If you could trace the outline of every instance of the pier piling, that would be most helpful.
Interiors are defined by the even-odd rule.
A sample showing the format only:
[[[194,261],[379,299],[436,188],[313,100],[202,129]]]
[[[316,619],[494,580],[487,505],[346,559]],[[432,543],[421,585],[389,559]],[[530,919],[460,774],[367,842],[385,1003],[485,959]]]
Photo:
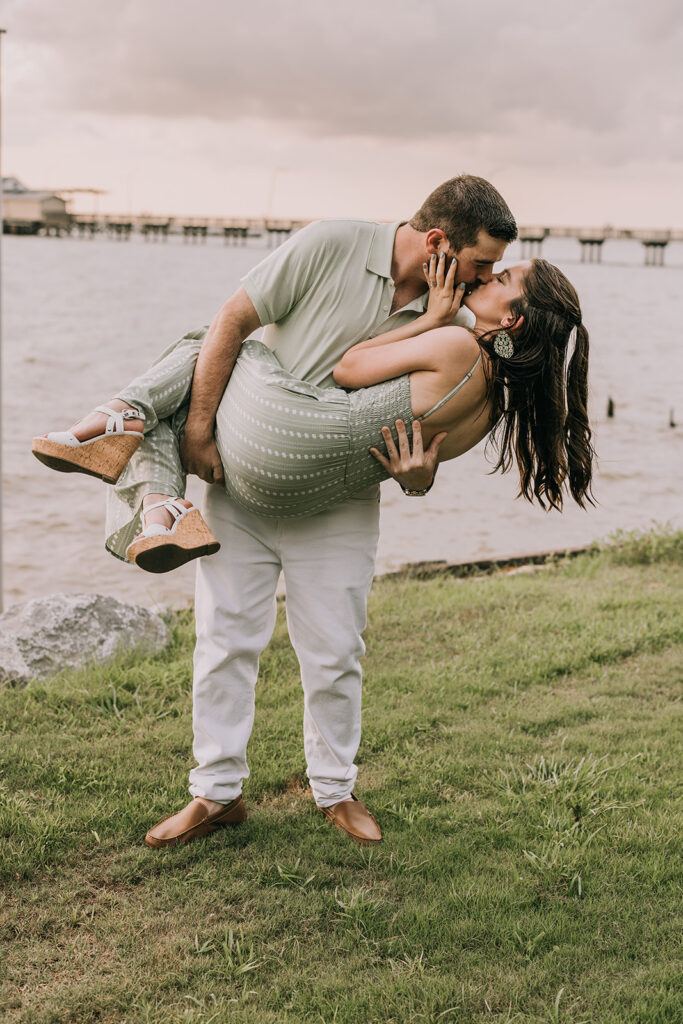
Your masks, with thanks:
[[[133,229],[133,225],[132,221],[121,221],[107,220],[105,223],[105,230],[109,236],[121,241],[129,239]]]
[[[267,234],[269,247],[277,247],[290,236],[295,226],[293,222],[289,221],[275,221],[265,220],[264,227]]]
[[[228,226],[223,226],[223,235],[225,244],[240,245],[246,245],[249,229],[249,225],[232,225]]]
[[[165,220],[145,220],[140,223],[140,232],[146,241],[152,239],[156,241],[160,240],[167,241],[170,228],[173,222],[173,218],[169,218]]]
[[[182,228],[184,241],[199,242],[197,241],[205,242],[208,234],[208,224],[188,223],[182,224]]]
[[[604,236],[586,235],[578,238],[581,248],[581,262],[598,263],[602,263],[602,247],[605,240]]]
[[[520,229],[519,238],[521,245],[521,251],[522,259],[531,259],[541,257],[542,243],[549,233],[547,228],[534,227]]]
[[[93,219],[84,219],[76,218],[73,223],[79,237],[88,237],[93,238],[99,232],[100,228],[98,222]]]
[[[668,243],[668,239],[663,240],[659,239],[643,239],[642,242],[644,249],[644,266],[664,266],[664,261],[665,250]]]

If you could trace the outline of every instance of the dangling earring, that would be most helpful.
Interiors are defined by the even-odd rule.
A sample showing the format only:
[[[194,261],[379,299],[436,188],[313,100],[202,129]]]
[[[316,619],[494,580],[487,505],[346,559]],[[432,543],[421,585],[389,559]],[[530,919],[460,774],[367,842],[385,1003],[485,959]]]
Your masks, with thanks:
[[[514,348],[511,336],[504,330],[500,330],[496,335],[493,342],[493,347],[496,354],[500,357],[506,359],[510,359],[514,353]]]

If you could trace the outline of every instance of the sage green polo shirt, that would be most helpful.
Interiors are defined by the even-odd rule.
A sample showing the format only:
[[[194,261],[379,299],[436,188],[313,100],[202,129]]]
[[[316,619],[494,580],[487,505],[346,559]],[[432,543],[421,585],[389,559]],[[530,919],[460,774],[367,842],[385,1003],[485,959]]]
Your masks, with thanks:
[[[311,223],[299,231],[250,271],[241,281],[265,329],[261,340],[273,350],[285,368],[299,378],[324,386],[334,385],[332,370],[345,351],[359,341],[393,329],[413,320],[425,311],[428,291],[390,316],[395,287],[390,274],[395,234],[401,222],[388,223],[354,220],[325,220]],[[473,316],[465,309],[462,322],[469,323]]]

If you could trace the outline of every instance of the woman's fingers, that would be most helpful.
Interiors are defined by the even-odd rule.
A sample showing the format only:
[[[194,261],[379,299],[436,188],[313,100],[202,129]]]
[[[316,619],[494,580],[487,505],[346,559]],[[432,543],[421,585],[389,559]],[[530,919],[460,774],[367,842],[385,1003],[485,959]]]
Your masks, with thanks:
[[[423,272],[430,289],[430,310],[442,316],[446,322],[455,316],[463,301],[466,286],[463,284],[456,286],[457,258],[448,259],[445,252],[430,255],[429,264],[423,263]]]
[[[437,288],[446,288],[451,294],[455,287],[455,277],[457,269],[457,259],[454,257],[449,261],[444,250],[436,256],[434,253],[430,258],[430,268],[431,274],[427,274],[436,284]],[[423,263],[423,269],[427,266]]]
[[[443,288],[445,279],[445,271],[446,263],[445,254],[442,250],[438,255],[436,263],[436,273],[437,287]]]
[[[457,270],[457,259],[454,257],[451,261],[446,280],[446,284],[448,288],[448,292],[451,297],[453,311],[457,312],[462,303],[465,294],[466,286],[464,283],[455,286],[455,278]]]

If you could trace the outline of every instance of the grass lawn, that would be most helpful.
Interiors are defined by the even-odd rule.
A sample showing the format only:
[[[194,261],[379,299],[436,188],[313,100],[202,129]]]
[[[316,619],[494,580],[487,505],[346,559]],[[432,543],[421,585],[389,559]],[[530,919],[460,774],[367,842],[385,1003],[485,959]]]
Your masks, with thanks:
[[[317,813],[306,787],[302,748],[300,683],[282,616],[262,664],[245,799],[251,816],[246,824],[181,848],[152,852],[141,843],[148,826],[185,803],[191,755],[191,617],[175,616],[173,646],[157,659],[122,658],[115,664],[0,693],[1,1020],[3,1024],[63,1022],[337,1022],[435,1022],[660,1024],[683,1021],[680,953],[681,921],[680,685],[683,677],[683,533],[634,538],[531,574],[377,581],[371,601],[364,686],[364,728],[357,789],[384,828],[384,842],[376,848],[359,848]]]

